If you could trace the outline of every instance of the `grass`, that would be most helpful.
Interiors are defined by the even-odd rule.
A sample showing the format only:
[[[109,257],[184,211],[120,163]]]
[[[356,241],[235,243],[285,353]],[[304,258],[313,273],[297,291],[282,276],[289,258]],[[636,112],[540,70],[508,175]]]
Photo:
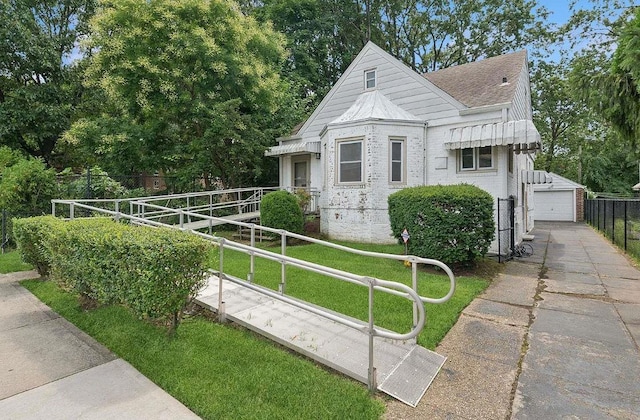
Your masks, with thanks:
[[[0,255],[0,273],[3,274],[14,272],[30,270],[33,268],[22,261],[19,252],[15,251],[11,251]]]
[[[287,267],[286,272],[287,281],[286,288],[287,294],[362,320],[368,320],[368,292],[366,288],[293,267]],[[399,261],[365,257],[314,244],[288,246],[286,252],[289,256],[325,265],[345,271],[411,285],[411,269],[406,267]],[[418,338],[418,343],[433,350],[455,323],[461,311],[480,293],[488,286],[488,281],[482,278],[461,276],[457,278],[457,286],[455,294],[447,303],[438,305],[426,304],[427,325]],[[412,303],[405,299],[376,291],[374,319],[378,326],[400,332],[406,332],[410,330],[412,322]],[[447,275],[431,271],[419,270],[418,287],[420,295],[430,297],[440,297],[445,295],[450,287]],[[277,291],[280,280],[281,264],[256,257],[254,282]],[[249,256],[236,251],[226,250],[223,259],[225,272],[240,278],[246,278],[249,268]],[[346,243],[341,244],[369,251],[402,254],[404,249],[399,245],[377,245]],[[276,253],[280,252],[280,244],[261,244],[261,246]],[[212,268],[218,269],[217,258],[213,257],[211,263]]]
[[[246,330],[212,322],[201,316],[186,318],[174,338],[168,337],[165,329],[136,319],[127,309],[119,306],[107,306],[88,311],[82,309],[77,296],[62,290],[52,282],[30,280],[21,283],[54,310],[103,344],[202,417],[206,419],[236,418],[365,419],[379,418],[384,411],[384,403],[370,396],[364,385],[330,372],[308,360],[291,353]],[[287,294],[365,320],[367,315],[367,289],[287,266]],[[287,246],[287,255],[364,275],[411,284],[411,270],[398,261],[362,257],[316,245]],[[460,276],[454,298],[442,305],[427,304],[427,325],[417,340],[425,347],[434,348],[456,321],[462,309],[487,287],[488,281],[483,278]],[[403,332],[410,330],[412,319],[411,303],[402,298],[375,293],[376,325]],[[448,291],[448,278],[440,273],[422,270],[419,274],[419,294],[426,296],[440,297]],[[280,277],[280,264],[257,258],[255,282],[277,289]],[[249,265],[249,256],[228,250],[224,252],[225,271],[245,279]],[[402,253],[402,246],[345,244],[370,251]],[[15,266],[5,261],[16,261],[16,255],[0,261],[0,270]],[[217,259],[213,256],[211,266],[217,269]],[[274,252],[279,252],[279,245],[275,245]]]
[[[60,289],[54,283],[32,280],[21,283],[49,306],[110,349],[199,415],[206,419],[240,419],[285,418],[312,419],[379,419],[385,408],[379,400],[371,398],[365,387],[351,380],[331,373],[307,360],[292,354],[247,331],[211,322],[201,317],[187,318],[179,328],[176,337],[168,338],[164,329],[138,320],[125,308],[113,305],[85,312],[80,306],[77,297]]]

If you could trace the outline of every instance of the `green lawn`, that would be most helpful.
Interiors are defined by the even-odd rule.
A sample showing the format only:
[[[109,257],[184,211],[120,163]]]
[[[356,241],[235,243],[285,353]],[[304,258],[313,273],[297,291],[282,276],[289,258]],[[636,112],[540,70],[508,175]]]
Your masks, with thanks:
[[[215,323],[199,317],[188,319],[179,327],[176,338],[168,338],[164,329],[140,321],[123,307],[113,305],[85,312],[79,307],[77,297],[61,290],[53,282],[25,281],[23,285],[58,313],[98,340],[199,415],[206,419],[242,419],[285,418],[308,419],[378,419],[385,409],[381,401],[371,398],[365,386],[329,372],[309,361],[280,348],[248,331]]]
[[[15,251],[11,251],[0,255],[0,273],[3,274],[14,272],[30,270],[33,268],[31,266],[22,262],[19,252]]]
[[[368,312],[368,292],[366,288],[293,267],[287,267],[286,293],[290,295],[362,320],[367,320]],[[315,244],[288,246],[286,252],[288,256],[314,262],[353,273],[400,282],[411,286],[411,269],[406,267],[399,261],[361,256]],[[432,350],[455,323],[461,311],[480,293],[489,285],[487,280],[475,277],[458,277],[456,292],[449,302],[440,305],[426,304],[427,322],[417,341],[422,345]],[[410,330],[412,322],[412,303],[405,299],[377,291],[375,298],[375,316],[376,325],[400,332],[406,332]],[[449,281],[447,275],[419,270],[418,289],[421,296],[440,297],[446,294],[449,288]],[[255,283],[277,290],[280,279],[281,267],[279,263],[256,257],[255,270]],[[225,273],[246,279],[250,264],[248,255],[227,249],[223,258]],[[377,245],[342,243],[341,244],[369,251],[400,254],[404,251],[402,245]],[[264,248],[276,253],[280,252],[279,244],[260,244]],[[211,264],[212,268],[218,269],[217,258],[213,257]]]
[[[384,403],[370,396],[365,386],[326,370],[245,330],[212,322],[199,316],[186,319],[179,329],[176,337],[168,338],[165,329],[137,320],[124,307],[112,306],[85,311],[79,306],[77,297],[58,288],[53,282],[26,281],[22,284],[57,312],[102,343],[203,418],[298,418],[302,419],[341,418],[367,419],[379,418],[384,411]],[[287,293],[300,298],[364,320],[367,315],[367,288],[320,276],[292,267],[287,267]],[[347,271],[410,284],[411,270],[398,261],[361,257],[316,245],[300,245],[287,248],[287,255],[309,260]],[[457,290],[451,301],[442,305],[426,305],[428,316],[426,328],[419,337],[419,343],[433,349],[459,317],[460,311],[489,284],[487,280],[471,277],[459,277]],[[376,293],[376,325],[402,332],[410,330],[412,316],[411,303],[402,298]],[[426,296],[441,297],[448,289],[448,278],[444,275],[421,270],[419,274],[419,293]],[[279,263],[256,259],[256,282],[277,290],[280,276]],[[224,255],[225,271],[245,279],[249,266],[249,256],[227,250]],[[403,247],[347,244],[371,251],[401,253]],[[0,261],[0,269],[9,269],[8,261],[15,261],[15,255]],[[279,246],[265,245],[268,249],[279,252]],[[217,268],[217,258],[212,258],[212,267]]]

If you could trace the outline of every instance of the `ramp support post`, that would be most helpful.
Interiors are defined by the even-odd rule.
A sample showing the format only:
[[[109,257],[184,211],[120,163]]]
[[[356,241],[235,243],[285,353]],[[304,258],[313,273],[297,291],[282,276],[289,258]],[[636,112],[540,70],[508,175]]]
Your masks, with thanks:
[[[368,359],[369,357],[368,376],[368,387],[370,392],[373,393],[377,390],[376,371],[374,364],[374,337],[375,333],[374,318],[374,313],[373,309],[374,305],[374,284],[375,280],[372,278],[368,278],[369,286],[368,284],[369,294],[369,323],[368,327],[369,341],[369,352]]]

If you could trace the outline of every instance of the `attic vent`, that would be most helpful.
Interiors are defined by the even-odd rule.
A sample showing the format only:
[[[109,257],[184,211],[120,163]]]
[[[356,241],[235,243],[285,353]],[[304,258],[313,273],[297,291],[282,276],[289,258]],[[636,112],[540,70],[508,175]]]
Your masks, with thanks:
[[[507,78],[506,76],[502,78],[502,86],[507,85],[509,85],[509,83]]]

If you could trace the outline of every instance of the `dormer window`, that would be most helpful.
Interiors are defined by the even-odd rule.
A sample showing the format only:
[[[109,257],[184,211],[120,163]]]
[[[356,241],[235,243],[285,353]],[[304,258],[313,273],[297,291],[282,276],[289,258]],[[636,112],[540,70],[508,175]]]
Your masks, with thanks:
[[[365,81],[364,79],[365,90],[375,89],[376,85],[376,69],[372,69],[370,70],[365,71],[364,76]]]

